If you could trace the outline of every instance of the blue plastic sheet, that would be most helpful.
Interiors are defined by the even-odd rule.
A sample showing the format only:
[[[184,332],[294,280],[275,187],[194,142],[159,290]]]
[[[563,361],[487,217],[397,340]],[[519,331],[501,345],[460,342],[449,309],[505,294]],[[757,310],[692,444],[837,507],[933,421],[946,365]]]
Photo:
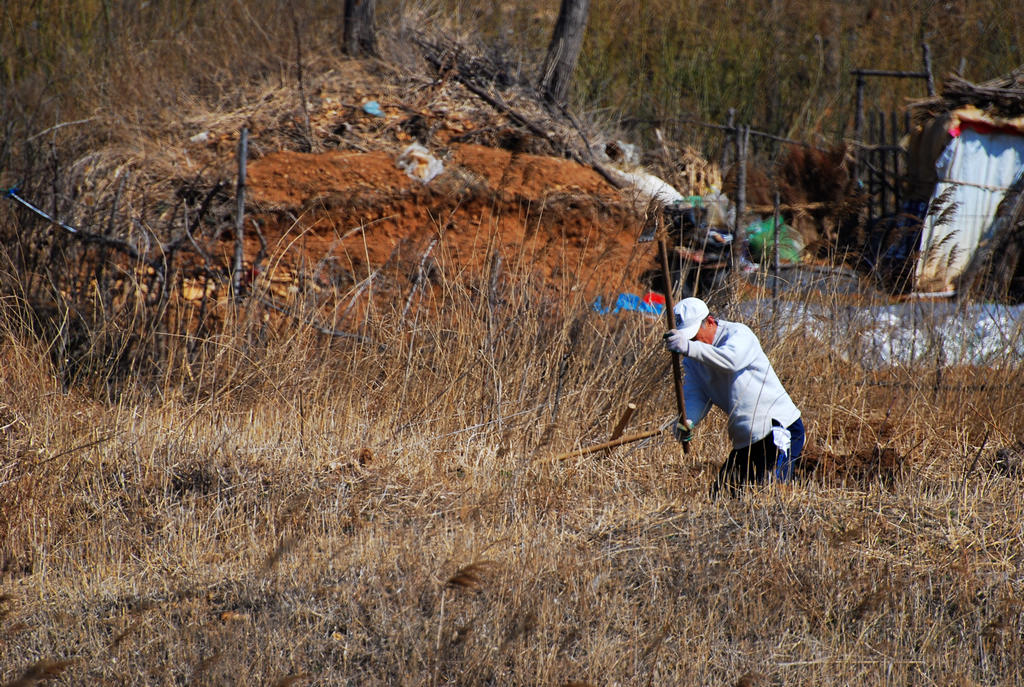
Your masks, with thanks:
[[[613,314],[623,311],[639,312],[645,314],[658,315],[662,314],[664,308],[663,299],[659,294],[649,294],[643,297],[630,293],[620,293],[616,299],[614,306],[604,306],[600,295],[593,304],[594,310],[601,314]]]

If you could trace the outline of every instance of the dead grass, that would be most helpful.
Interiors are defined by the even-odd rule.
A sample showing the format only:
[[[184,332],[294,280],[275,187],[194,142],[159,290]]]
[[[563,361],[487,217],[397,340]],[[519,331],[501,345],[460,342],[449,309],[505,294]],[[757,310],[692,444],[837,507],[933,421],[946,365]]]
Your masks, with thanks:
[[[454,282],[438,286],[447,306],[404,321],[382,312],[370,332],[379,347],[326,339],[302,327],[282,330],[259,351],[248,343],[246,317],[236,317],[239,333],[209,341],[203,364],[170,372],[160,394],[130,389],[120,403],[101,403],[59,387],[36,351],[44,344],[10,331],[3,342],[4,454],[3,469],[3,680],[17,684],[42,666],[60,665],[64,681],[133,684],[203,683],[520,684],[731,684],[749,674],[782,684],[948,683],[959,675],[983,685],[1021,680],[1021,482],[975,458],[987,434],[986,456],[1020,427],[1022,410],[1015,391],[979,394],[968,386],[987,379],[985,370],[957,369],[939,393],[902,384],[886,387],[864,383],[871,377],[799,336],[775,343],[769,352],[806,416],[810,452],[833,462],[792,485],[750,492],[740,500],[711,502],[706,491],[727,449],[720,415],[706,422],[689,457],[665,437],[541,468],[536,459],[606,438],[627,398],[640,404],[634,428],[656,426],[672,414],[667,358],[660,349],[660,321],[601,318],[579,301],[539,308],[529,282],[510,275],[495,311]],[[899,458],[871,469],[853,462],[857,456]]]
[[[660,321],[597,316],[576,292],[554,294],[535,283],[528,255],[506,256],[505,274],[493,283],[473,283],[437,249],[436,282],[411,299],[366,309],[359,320],[362,339],[326,337],[296,318],[267,316],[265,309],[212,300],[203,325],[182,327],[173,308],[148,331],[128,298],[114,316],[102,298],[74,304],[94,311],[72,332],[60,315],[72,312],[61,287],[45,288],[49,268],[71,275],[86,293],[92,276],[56,243],[28,240],[9,210],[3,210],[6,243],[32,258],[0,264],[0,684],[427,684],[1013,684],[1022,682],[1022,478],[998,452],[1021,441],[1020,361],[1008,359],[996,370],[929,364],[871,373],[808,337],[761,334],[781,376],[803,410],[814,468],[793,484],[712,502],[707,490],[728,448],[720,414],[703,424],[689,456],[666,436],[551,465],[539,459],[606,439],[627,400],[640,406],[629,430],[659,427],[674,414]],[[129,15],[121,26],[93,21],[109,2],[60,9],[60,3],[21,4],[4,37],[4,186],[24,181],[46,190],[47,210],[89,226],[105,226],[116,200],[148,232],[181,228],[173,199],[189,177],[216,178],[242,121],[274,133],[255,147],[296,149],[340,135],[355,149],[381,131],[311,132],[299,121],[292,23],[255,4],[149,5],[167,16]],[[319,14],[307,24],[307,93],[330,92],[345,78],[315,69],[314,47],[330,42],[332,19]],[[632,70],[611,73],[595,58],[580,73],[595,88],[624,80],[653,92]],[[720,43],[677,64],[736,66],[724,57],[743,53]],[[89,344],[94,366],[69,371],[66,352],[77,336]],[[527,24],[522,41],[545,34],[548,19],[523,7],[511,18]],[[705,77],[694,97],[713,115],[716,80]],[[839,14],[820,34],[858,40]],[[684,22],[671,44],[691,44],[698,27]],[[909,52],[903,61],[852,65],[894,68],[917,64]],[[231,220],[222,197],[214,205],[218,227]],[[613,18],[629,13],[628,3],[602,8]],[[187,139],[206,131],[213,142],[200,148]],[[47,294],[47,303],[25,303],[26,292]],[[631,23],[610,22],[604,38]],[[816,118],[804,108],[798,129]],[[138,330],[162,333],[137,342]]]

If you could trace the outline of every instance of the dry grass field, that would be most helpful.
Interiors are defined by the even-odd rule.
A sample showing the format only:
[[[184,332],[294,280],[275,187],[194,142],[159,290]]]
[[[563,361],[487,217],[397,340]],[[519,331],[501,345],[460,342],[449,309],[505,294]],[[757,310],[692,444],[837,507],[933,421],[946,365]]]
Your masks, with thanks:
[[[668,361],[660,347],[661,322],[597,316],[580,303],[539,308],[528,283],[509,280],[504,307],[494,311],[457,288],[437,314],[405,320],[386,312],[372,331],[375,345],[331,341],[298,327],[266,332],[262,322],[241,322],[209,348],[209,359],[192,373],[201,395],[170,382],[156,393],[130,388],[116,404],[61,390],[43,360],[44,342],[6,334],[2,348],[4,568],[0,676],[12,684],[34,684],[35,676],[54,674],[62,684],[732,684],[748,673],[752,684],[1015,684],[1022,680],[1022,485],[1020,458],[998,462],[992,449],[1012,443],[1023,421],[1018,361],[1001,370],[950,370],[938,389],[931,370],[905,370],[889,385],[795,336],[768,349],[806,420],[816,470],[790,485],[751,491],[741,499],[711,501],[706,490],[726,450],[721,415],[705,423],[687,456],[669,436],[553,464],[543,458],[605,439],[627,399],[638,403],[637,430],[663,423],[672,416]],[[247,353],[257,335],[265,341],[258,354]]]
[[[88,244],[0,198],[0,685],[817,685],[1024,685],[1024,363],[1011,352],[988,366],[950,366],[936,350],[932,362],[880,368],[821,341],[841,341],[849,297],[821,294],[819,328],[778,336],[766,311],[755,329],[808,427],[807,466],[795,481],[713,501],[708,489],[728,449],[723,415],[712,413],[685,455],[669,434],[557,462],[550,458],[606,440],[629,402],[639,406],[626,432],[663,428],[676,413],[661,320],[634,313],[598,315],[592,296],[637,279],[635,258],[653,260],[652,248],[595,250],[594,226],[629,233],[633,206],[533,181],[532,196],[451,165],[448,180],[426,190],[392,189],[376,207],[348,187],[273,207],[250,197],[246,265],[261,247],[251,227],[266,229],[269,255],[243,299],[230,298],[224,276],[232,242],[234,153],[240,127],[250,127],[252,160],[340,151],[387,157],[425,130],[438,147],[477,131],[481,147],[511,126],[444,74],[427,73],[399,33],[384,33],[385,57],[354,63],[330,46],[340,11],[320,2],[272,3],[12,3],[0,32],[1,186],[21,190],[57,217],[110,239]],[[631,3],[598,3],[578,90],[587,127],[622,118],[606,109],[636,77],[601,70],[617,26],[638,46],[635,30],[666,47],[665,62],[687,66],[660,30],[673,27],[724,48],[687,59],[736,72],[737,83],[696,93],[701,116],[718,115],[723,101],[764,77],[726,60],[755,28],[724,35],[734,15],[717,15],[705,35],[662,3],[636,3],[647,23],[626,22]],[[893,38],[872,28],[904,6],[874,1],[851,39],[847,3],[820,3],[822,16],[777,2],[759,44],[774,38],[785,15],[820,23],[818,42],[842,38],[858,45],[841,66],[907,55],[883,49]],[[1000,3],[957,4],[953,38],[935,54],[946,67],[984,37],[1020,29],[991,20]],[[407,14],[428,25],[476,19],[493,32],[505,6],[458,3],[453,18],[426,1]],[[803,101],[814,75],[792,70],[804,43],[793,43],[774,65],[796,83],[779,103],[744,103],[744,114]],[[524,2],[505,19],[525,26],[506,47],[514,61],[548,16]],[[173,268],[117,255],[114,238],[141,247],[183,246]],[[798,112],[793,130],[807,133],[842,96],[821,86],[823,102]],[[309,262],[313,245],[349,251],[336,275]],[[344,221],[388,226],[387,244],[353,239]],[[976,60],[1003,66],[1021,43],[1009,40]],[[671,91],[679,86],[645,57],[650,77]],[[372,96],[388,116],[370,120],[359,108]],[[550,261],[560,241],[581,247],[577,254]],[[720,310],[726,320],[740,316],[735,298]],[[544,162],[565,178],[569,159]],[[937,31],[931,14],[916,28]],[[444,208],[448,223],[422,208]]]

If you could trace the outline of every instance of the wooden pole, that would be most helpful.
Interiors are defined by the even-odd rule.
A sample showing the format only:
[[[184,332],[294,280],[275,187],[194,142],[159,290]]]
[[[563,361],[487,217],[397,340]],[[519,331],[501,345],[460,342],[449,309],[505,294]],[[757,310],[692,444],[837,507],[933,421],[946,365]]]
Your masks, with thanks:
[[[927,90],[928,96],[931,97],[935,95],[935,89],[932,69],[931,54],[929,43],[922,43],[923,62],[924,72],[926,74]]]
[[[893,203],[892,210],[893,214],[901,212],[902,208],[902,184],[900,164],[900,153],[898,149],[898,145],[901,133],[906,133],[906,131],[901,131],[899,127],[899,119],[898,114],[894,111],[890,111],[890,166],[893,182]]]
[[[925,67],[923,72],[915,72],[891,70],[857,69],[851,70],[850,74],[856,76],[856,86],[854,140],[855,153],[854,162],[854,181],[860,181],[863,161],[863,154],[862,149],[864,145],[862,138],[864,121],[864,90],[866,83],[866,77],[909,78],[916,78],[926,80],[929,96],[934,96],[934,83],[931,70],[930,48],[926,44],[922,44]]]
[[[538,466],[539,465],[562,461],[569,458],[581,456],[649,438],[657,435],[661,433],[661,428],[633,434],[624,436],[598,444],[550,457],[537,461]]]
[[[238,150],[238,176],[236,193],[237,199],[236,211],[235,242],[231,280],[233,296],[237,300],[240,296],[243,256],[244,224],[246,177],[247,143],[248,134],[247,127],[241,128]]]
[[[854,182],[860,182],[861,157],[862,153],[861,148],[863,144],[862,138],[863,130],[863,99],[865,84],[864,74],[856,73],[856,89],[855,112],[854,137],[856,147],[854,159]]]
[[[862,160],[866,162],[866,185],[868,194],[867,211],[867,221],[869,225],[875,216],[875,206],[877,199],[877,188],[875,185],[876,175],[872,170],[872,165],[874,161],[874,152],[870,151],[864,152],[862,148]],[[875,122],[874,111],[870,110],[867,114],[867,139],[872,142],[877,141],[876,137],[874,124]]]
[[[887,172],[888,172],[887,162],[888,154],[884,149],[879,151],[877,156],[878,171],[880,183],[879,188],[879,217],[883,217],[888,214],[889,200]],[[877,114],[877,143],[885,145],[888,141],[885,112],[879,110]]]
[[[721,154],[720,162],[719,164],[723,174],[728,163],[729,141],[727,137],[723,144]],[[727,126],[727,131],[731,133],[734,132],[735,112],[736,112],[735,108],[729,108],[728,113]]]
[[[676,329],[675,321],[673,289],[664,234],[659,232],[659,248],[663,277],[665,284],[665,308],[666,322],[669,330]],[[684,398],[680,354],[673,351],[671,355],[674,387],[679,422],[685,423],[685,402]],[[684,453],[689,453],[689,443],[683,442]]]
[[[773,274],[772,287],[773,309],[773,317],[777,316],[778,287],[779,275],[779,245],[780,223],[779,207],[780,201],[780,194],[777,189],[774,194],[773,225]]]
[[[618,422],[614,428],[609,438],[609,441],[613,441],[621,437],[625,428],[637,409],[637,405],[629,401],[626,406],[626,407]],[[606,455],[610,453],[611,448],[605,450]]]
[[[737,171],[737,183],[733,238],[731,254],[732,260],[732,269],[738,273],[742,248],[744,241],[742,219],[746,209],[746,168],[747,146],[749,142],[750,130],[749,126],[737,126],[735,142]]]
[[[627,404],[626,408],[612,432],[612,433],[608,440],[615,440],[622,436],[624,429],[637,409],[637,405],[631,402]]]
[[[856,76],[887,77],[892,78],[912,78],[927,79],[928,74],[924,72],[916,72],[897,70],[858,69],[853,69],[850,73]]]

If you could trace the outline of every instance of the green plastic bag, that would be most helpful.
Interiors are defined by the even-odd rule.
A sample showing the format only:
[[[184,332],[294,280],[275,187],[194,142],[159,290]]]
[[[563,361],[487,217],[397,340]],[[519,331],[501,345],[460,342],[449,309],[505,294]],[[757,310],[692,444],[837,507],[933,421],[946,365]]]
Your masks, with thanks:
[[[773,256],[774,240],[774,222],[772,217],[752,224],[746,228],[747,243],[752,258],[756,261],[763,262],[771,260]],[[802,237],[791,227],[785,224],[780,224],[778,228],[778,241],[779,261],[785,263],[797,263],[801,261],[804,248]]]

